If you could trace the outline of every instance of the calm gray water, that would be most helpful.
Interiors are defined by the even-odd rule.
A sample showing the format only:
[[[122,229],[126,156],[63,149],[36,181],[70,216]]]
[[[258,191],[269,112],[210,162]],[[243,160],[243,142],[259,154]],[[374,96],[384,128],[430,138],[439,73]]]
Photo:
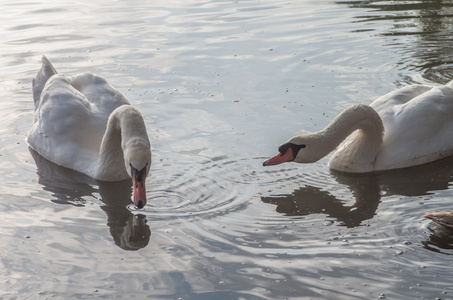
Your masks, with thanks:
[[[326,166],[328,157],[313,165],[288,164],[264,168],[261,161],[275,153],[278,144],[301,131],[313,132],[324,128],[343,108],[356,103],[369,103],[379,95],[411,83],[444,83],[453,78],[453,3],[437,1],[218,1],[36,1],[2,1],[0,24],[0,125],[0,299],[317,299],[453,299],[453,239],[432,231],[430,223],[420,216],[425,211],[452,210],[453,158],[410,169],[365,176],[351,176],[330,172]],[[60,73],[71,75],[90,70],[105,77],[143,113],[153,148],[153,165],[147,184],[149,203],[142,211],[131,208],[131,182],[104,184],[50,163],[29,149],[24,139],[33,121],[31,81],[39,69],[41,55],[46,55]]]

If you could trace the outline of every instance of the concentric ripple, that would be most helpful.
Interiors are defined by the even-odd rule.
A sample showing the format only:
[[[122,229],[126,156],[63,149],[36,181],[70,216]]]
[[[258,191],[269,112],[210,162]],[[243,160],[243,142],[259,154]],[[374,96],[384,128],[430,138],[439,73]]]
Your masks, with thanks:
[[[174,173],[167,173],[163,170],[158,170],[151,175],[157,179],[152,182],[148,196],[149,200],[148,205],[143,209],[146,214],[154,216],[173,216],[178,217],[211,214],[216,215],[231,211],[239,207],[257,193],[258,189],[259,178],[255,169],[257,160],[252,158],[233,159],[226,156],[207,159],[197,164],[188,164],[185,168]]]

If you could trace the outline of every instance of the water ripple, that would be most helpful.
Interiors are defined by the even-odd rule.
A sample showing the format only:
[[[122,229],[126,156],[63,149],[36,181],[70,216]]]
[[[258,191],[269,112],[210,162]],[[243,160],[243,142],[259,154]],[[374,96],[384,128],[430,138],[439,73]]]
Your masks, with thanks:
[[[248,167],[243,164],[247,159],[243,158],[239,160],[226,157],[216,157],[212,159],[205,160],[198,164],[189,166],[182,170],[173,174],[167,174],[164,179],[158,173],[153,174],[158,180],[153,182],[148,197],[150,198],[149,205],[145,207],[144,211],[151,216],[155,217],[162,216],[176,216],[180,217],[189,216],[209,215],[211,217],[231,211],[236,209],[248,200],[256,193],[257,189],[255,171],[248,172],[242,172]]]

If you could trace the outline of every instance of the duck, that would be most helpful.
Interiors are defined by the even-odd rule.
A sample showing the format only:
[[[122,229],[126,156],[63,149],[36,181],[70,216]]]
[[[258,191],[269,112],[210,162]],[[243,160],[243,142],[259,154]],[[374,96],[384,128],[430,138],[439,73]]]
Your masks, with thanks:
[[[453,211],[438,211],[440,212],[424,213],[423,217],[424,217],[431,220],[443,229],[445,229],[445,230],[453,233]]]
[[[124,95],[112,86],[101,76],[88,72],[69,77],[58,73],[47,58],[43,55],[41,68],[32,82],[34,106],[34,122],[26,138],[29,147],[46,159],[56,164],[85,174],[99,181],[111,182],[132,179],[133,195],[133,201],[136,207],[143,208],[147,202],[145,181],[149,173],[151,164],[151,147],[143,117],[139,111],[131,105]]]
[[[264,166],[278,165],[285,162],[308,163],[313,163],[333,152],[328,164],[329,169],[347,173],[365,173],[404,168],[429,163],[453,155],[453,80],[445,85],[434,86],[426,85],[410,85],[385,94],[374,101],[370,105],[356,104],[345,109],[327,126],[319,132],[293,137],[279,146],[278,154],[263,162]]]

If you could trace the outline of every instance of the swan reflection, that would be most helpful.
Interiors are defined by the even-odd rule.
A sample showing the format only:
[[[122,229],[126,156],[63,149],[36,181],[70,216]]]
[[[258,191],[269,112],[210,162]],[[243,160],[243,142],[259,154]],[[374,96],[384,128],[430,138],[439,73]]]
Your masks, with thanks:
[[[96,194],[99,193],[101,200],[104,204],[101,208],[107,215],[107,224],[116,245],[125,250],[137,250],[146,247],[149,242],[151,231],[147,224],[147,220],[145,216],[141,214],[134,214],[126,208],[131,204],[131,181],[127,180],[118,182],[99,182],[87,176],[72,170],[57,165],[47,160],[30,148],[30,152],[35,161],[37,166],[38,182],[42,185],[44,190],[51,192],[53,197],[52,202],[62,204],[68,204],[78,206],[84,206],[86,203],[85,197],[97,198]],[[99,186],[98,190],[95,186]]]
[[[429,164],[409,168],[369,174],[350,174],[332,171],[332,175],[335,181],[349,190],[354,202],[352,205],[347,205],[343,198],[338,198],[328,191],[328,188],[310,185],[306,185],[295,190],[290,194],[261,197],[263,202],[276,205],[276,211],[289,216],[303,216],[322,213],[339,222],[342,226],[351,227],[359,226],[365,221],[373,218],[383,195],[421,196],[429,194],[436,190],[446,190],[453,178],[453,157],[449,157]],[[338,189],[338,185],[334,184],[335,189]]]
[[[329,192],[318,187],[309,185],[296,189],[289,195],[280,195],[268,197],[262,197],[263,202],[277,205],[276,211],[289,216],[302,216],[323,213],[336,220],[346,227],[355,227],[360,225],[364,220],[371,219],[374,215],[380,201],[379,187],[375,183],[375,179],[374,175],[348,175],[335,172],[334,176],[339,183],[347,185],[352,192],[355,202],[353,205],[349,206],[345,204],[344,200],[337,198]]]

